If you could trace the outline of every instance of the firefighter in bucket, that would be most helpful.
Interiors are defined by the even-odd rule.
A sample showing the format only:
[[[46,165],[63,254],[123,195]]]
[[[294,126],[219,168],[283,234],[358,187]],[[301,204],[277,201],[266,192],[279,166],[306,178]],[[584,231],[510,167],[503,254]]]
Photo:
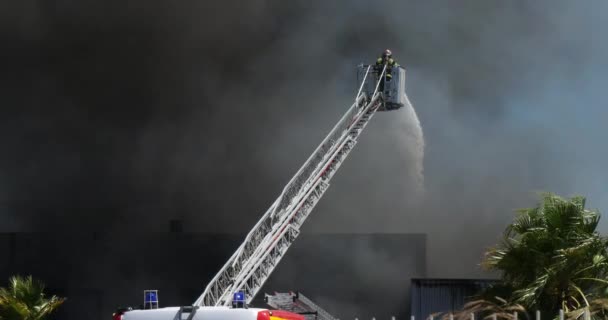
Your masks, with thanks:
[[[385,64],[386,66],[385,76],[383,80],[380,84],[379,90],[382,91],[384,90],[384,81],[391,81],[392,77],[392,69],[395,67],[399,67],[399,65],[392,57],[392,51],[387,48],[377,60],[375,65],[375,69],[379,77],[382,72]]]

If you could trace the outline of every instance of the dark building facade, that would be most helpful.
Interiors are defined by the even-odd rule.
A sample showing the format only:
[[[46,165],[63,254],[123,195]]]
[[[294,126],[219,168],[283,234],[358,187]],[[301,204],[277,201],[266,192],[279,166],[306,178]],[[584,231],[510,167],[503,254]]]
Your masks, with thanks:
[[[222,266],[245,237],[240,234],[183,233],[176,223],[170,233],[104,234],[98,233],[0,233],[0,248],[5,258],[0,261],[0,285],[5,285],[10,275],[31,275],[46,282],[49,293],[67,297],[67,301],[53,319],[85,319],[96,320],[109,319],[115,308],[122,306],[140,306],[143,302],[143,291],[147,289],[159,289],[160,306],[190,305],[202,292],[208,282]],[[276,291],[298,290],[341,319],[390,316],[407,317],[410,309],[401,302],[409,300],[409,278],[424,277],[426,268],[426,236],[417,234],[302,234],[278,266],[260,294]]]

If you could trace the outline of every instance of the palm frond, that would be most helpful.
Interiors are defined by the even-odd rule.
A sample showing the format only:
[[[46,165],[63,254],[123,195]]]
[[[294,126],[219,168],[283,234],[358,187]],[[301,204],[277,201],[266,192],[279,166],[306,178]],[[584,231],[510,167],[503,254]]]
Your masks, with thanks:
[[[515,291],[513,295],[515,301],[524,305],[535,305],[537,302],[540,295],[543,291],[546,285],[548,280],[551,273],[549,271],[536,279],[536,280],[525,287]]]
[[[473,312],[486,316],[496,313],[499,318],[510,319],[513,309],[523,308],[533,310],[539,309],[543,314],[557,314],[559,308],[563,309],[571,317],[580,316],[580,310],[587,308],[608,320],[608,238],[600,236],[596,229],[600,220],[599,211],[585,209],[586,198],[581,196],[565,198],[552,193],[541,193],[539,203],[534,207],[517,210],[512,223],[507,226],[499,243],[487,250],[481,264],[484,269],[502,272],[501,285],[510,290],[503,291],[501,300],[490,294],[495,291],[490,287],[478,295],[482,299],[475,299],[459,311],[460,320],[467,318]]]
[[[488,319],[495,315],[497,319],[506,320],[513,320],[513,313],[517,312],[524,315],[526,314],[526,309],[522,305],[509,303],[507,300],[499,297],[493,297],[493,300],[480,299],[468,302],[462,309],[454,314],[454,320],[469,320],[472,313],[484,319]]]
[[[46,298],[44,291],[45,287],[43,283],[33,279],[31,276],[23,277],[16,276],[9,279],[9,288],[0,288],[0,320],[40,320],[44,319],[52,312],[60,306],[66,299],[53,296]]]

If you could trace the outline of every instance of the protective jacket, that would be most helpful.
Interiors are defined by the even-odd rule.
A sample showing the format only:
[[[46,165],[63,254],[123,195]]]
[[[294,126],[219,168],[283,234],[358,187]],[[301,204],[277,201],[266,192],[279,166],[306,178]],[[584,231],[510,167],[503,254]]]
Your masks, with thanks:
[[[380,56],[377,60],[376,65],[376,69],[380,72],[381,72],[385,63],[387,63],[386,75],[387,79],[392,77],[391,72],[393,67],[397,67],[400,65],[392,58],[388,58],[387,60]]]

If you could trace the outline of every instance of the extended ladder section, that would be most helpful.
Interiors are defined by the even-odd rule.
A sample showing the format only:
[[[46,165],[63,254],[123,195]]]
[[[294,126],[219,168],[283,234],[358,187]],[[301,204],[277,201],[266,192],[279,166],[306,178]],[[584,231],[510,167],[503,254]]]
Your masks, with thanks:
[[[292,292],[288,292],[284,293],[276,293],[273,295],[265,294],[265,302],[271,307],[275,309],[283,310],[303,315],[308,320],[338,320],[299,292],[294,293]]]
[[[301,226],[329,186],[330,180],[339,168],[356,143],[357,139],[383,102],[382,93],[377,91],[381,81],[376,80],[374,93],[361,92],[370,72],[370,67],[367,67],[364,78],[354,103],[286,186],[280,195],[248,234],[245,240],[209,284],[201,296],[194,302],[193,306],[230,306],[232,302],[232,294],[238,291],[245,291],[247,304],[251,302],[298,235]],[[380,79],[385,75],[386,65],[380,74],[376,79]]]

